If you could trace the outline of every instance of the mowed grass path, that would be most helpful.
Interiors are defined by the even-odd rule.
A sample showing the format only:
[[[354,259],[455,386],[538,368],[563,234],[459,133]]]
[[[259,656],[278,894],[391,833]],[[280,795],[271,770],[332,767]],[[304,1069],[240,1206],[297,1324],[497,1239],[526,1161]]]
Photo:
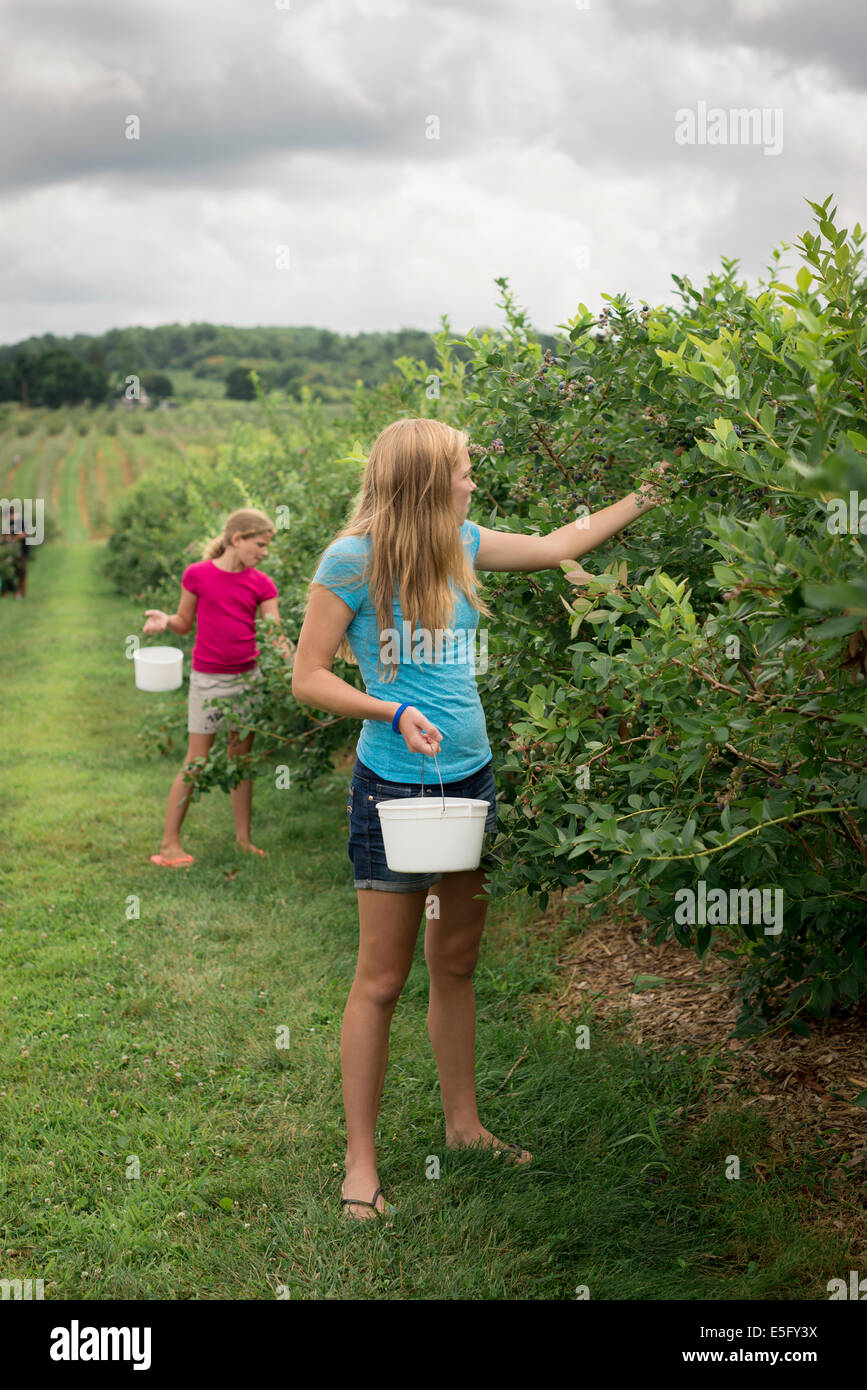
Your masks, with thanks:
[[[826,1178],[805,1154],[768,1155],[767,1131],[755,1112],[714,1108],[705,1124],[689,1124],[690,1108],[707,1097],[713,1073],[696,1059],[642,1052],[592,1023],[590,1049],[576,1049],[574,1029],[540,1006],[556,954],[558,933],[540,934],[526,905],[492,903],[477,977],[479,1094],[482,1119],[497,1133],[533,1148],[534,1165],[515,1169],[486,1154],[446,1152],[435,1065],[426,1030],[427,981],[420,934],[415,963],[394,1018],[380,1127],[380,1171],[386,1195],[399,1208],[393,1227],[342,1220],[338,1197],[344,1149],[339,1060],[340,1022],[355,962],[357,908],[345,846],[346,773],[312,793],[256,782],[253,836],[269,853],[264,862],[236,851],[229,798],[217,791],[190,810],[184,840],[197,859],[192,870],[164,871],[152,866],[174,764],[144,758],[135,735],[149,696],[136,690],[123,639],[141,628],[141,610],[113,594],[101,576],[102,544],[46,546],[32,572],[28,599],[0,602],[3,726],[0,754],[3,818],[0,941],[0,1278],[44,1278],[47,1298],[126,1299],[572,1299],[584,1285],[593,1299],[827,1299],[826,1281],[846,1268],[844,1241],[810,1225],[809,1196]],[[740,1155],[742,1179],[724,1177],[728,1154]],[[276,1046],[279,1029],[289,1029],[289,1048]]]

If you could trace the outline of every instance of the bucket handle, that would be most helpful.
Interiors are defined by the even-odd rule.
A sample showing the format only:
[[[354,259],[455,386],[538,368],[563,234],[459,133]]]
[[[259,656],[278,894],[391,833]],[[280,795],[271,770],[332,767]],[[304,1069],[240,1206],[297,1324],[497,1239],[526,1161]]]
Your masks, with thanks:
[[[441,774],[438,765],[436,754],[432,754],[436,767],[437,773],[439,777],[441,788],[442,804],[441,811],[441,815],[445,815],[446,810],[445,806],[444,789]],[[421,753],[422,763],[422,775],[421,779],[422,797],[424,796],[424,762],[426,754]]]

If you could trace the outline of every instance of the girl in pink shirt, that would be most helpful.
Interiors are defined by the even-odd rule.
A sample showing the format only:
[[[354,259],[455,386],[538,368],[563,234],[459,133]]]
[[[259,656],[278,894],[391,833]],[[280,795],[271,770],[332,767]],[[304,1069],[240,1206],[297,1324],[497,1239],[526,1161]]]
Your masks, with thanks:
[[[255,616],[279,618],[276,586],[271,578],[255,567],[265,557],[275,528],[265,513],[245,507],[229,514],[222,535],[206,544],[202,561],[189,565],[183,574],[181,598],[176,614],[168,615],[160,610],[147,610],[143,633],[159,633],[168,629],[182,636],[198,623],[191,665],[188,719],[189,744],[184,767],[177,775],[170,791],[160,854],[150,856],[152,862],[163,867],[188,866],[195,860],[181,848],[179,834],[190,800],[190,789],[183,772],[193,759],[207,757],[223,715],[206,701],[244,694],[261,678],[255,634]],[[261,856],[265,854],[250,841],[252,781],[248,778],[230,792],[238,845]],[[229,729],[229,757],[236,757],[251,751],[254,733],[239,741],[238,732]],[[278,645],[287,659],[294,647],[283,638]]]

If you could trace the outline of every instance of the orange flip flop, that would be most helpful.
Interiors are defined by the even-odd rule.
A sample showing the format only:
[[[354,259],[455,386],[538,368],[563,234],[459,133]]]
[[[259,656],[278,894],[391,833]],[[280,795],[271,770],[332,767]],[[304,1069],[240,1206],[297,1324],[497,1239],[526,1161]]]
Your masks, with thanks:
[[[173,859],[166,859],[163,855],[159,854],[150,856],[150,862],[154,863],[162,867],[169,867],[188,866],[194,863],[194,856],[186,855]]]

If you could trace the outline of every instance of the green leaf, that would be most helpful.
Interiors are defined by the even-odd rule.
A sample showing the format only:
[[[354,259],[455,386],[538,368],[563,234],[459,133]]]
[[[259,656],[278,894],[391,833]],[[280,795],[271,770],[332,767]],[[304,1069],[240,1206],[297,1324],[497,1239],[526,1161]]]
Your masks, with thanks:
[[[632,978],[632,983],[634,992],[641,992],[669,983],[668,978],[651,975],[636,974]]]
[[[850,608],[862,615],[867,615],[867,582],[859,577],[856,581],[851,583],[839,581],[829,584],[818,584],[808,580],[802,584],[801,591],[805,602],[813,607],[822,609],[833,608]]]
[[[813,640],[824,640],[849,634],[860,629],[863,621],[860,615],[842,615],[829,619],[810,629],[810,635]]]
[[[821,324],[814,314],[802,304],[798,304],[794,306],[798,318],[808,329],[812,333],[817,335],[821,334],[822,330]]]
[[[724,443],[733,430],[733,424],[728,418],[720,417],[715,419],[713,423],[715,432]]]
[[[770,434],[773,434],[776,423],[776,419],[774,409],[769,403],[765,403],[762,407],[759,416],[760,422],[765,430]]]

